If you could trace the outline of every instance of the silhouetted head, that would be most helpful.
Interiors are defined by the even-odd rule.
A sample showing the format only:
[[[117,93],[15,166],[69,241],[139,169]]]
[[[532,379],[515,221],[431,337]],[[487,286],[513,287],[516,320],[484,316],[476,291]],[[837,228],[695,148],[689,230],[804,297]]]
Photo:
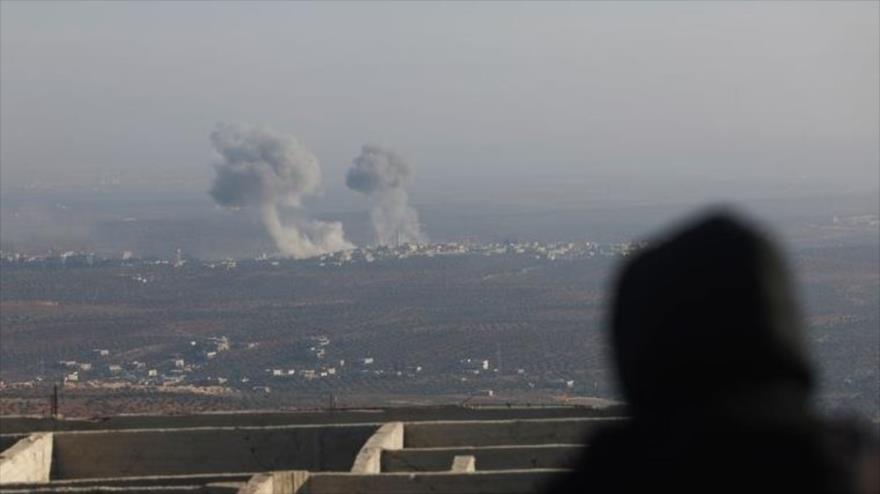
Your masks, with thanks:
[[[682,407],[707,407],[726,402],[730,396],[754,396],[753,391],[785,389],[786,395],[806,399],[811,387],[811,373],[804,350],[788,274],[778,250],[756,229],[727,212],[712,214],[639,252],[625,267],[618,283],[613,311],[612,343],[620,380],[635,417],[674,413]]]

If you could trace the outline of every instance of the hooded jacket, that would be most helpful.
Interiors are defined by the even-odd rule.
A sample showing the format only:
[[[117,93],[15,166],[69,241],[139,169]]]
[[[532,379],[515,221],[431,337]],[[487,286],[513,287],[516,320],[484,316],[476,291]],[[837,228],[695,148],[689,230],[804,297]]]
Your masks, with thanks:
[[[566,492],[853,492],[852,453],[856,438],[847,432],[835,432],[814,417],[809,407],[813,378],[802,338],[789,275],[777,248],[757,229],[727,212],[712,213],[634,255],[617,280],[611,323],[611,344],[618,377],[632,417],[620,425],[602,431],[587,440],[587,451],[577,471],[555,490]]]

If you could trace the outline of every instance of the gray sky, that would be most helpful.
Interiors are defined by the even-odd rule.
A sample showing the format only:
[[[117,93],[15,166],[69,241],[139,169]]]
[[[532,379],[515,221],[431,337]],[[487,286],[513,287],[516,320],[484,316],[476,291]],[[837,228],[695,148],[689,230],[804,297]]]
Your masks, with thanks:
[[[322,162],[327,194],[343,194],[345,169],[366,141],[396,148],[414,163],[416,200],[439,200],[495,189],[515,200],[519,194],[553,194],[557,183],[615,194],[643,188],[730,182],[744,191],[759,185],[809,191],[869,190],[878,188],[880,53],[880,2],[676,3],[353,3],[5,2],[1,6],[0,160],[4,187],[35,181],[90,184],[105,174],[158,182],[174,177],[207,190],[213,175],[209,133],[217,121],[265,124],[297,136]],[[625,184],[620,190],[606,191],[603,184]]]

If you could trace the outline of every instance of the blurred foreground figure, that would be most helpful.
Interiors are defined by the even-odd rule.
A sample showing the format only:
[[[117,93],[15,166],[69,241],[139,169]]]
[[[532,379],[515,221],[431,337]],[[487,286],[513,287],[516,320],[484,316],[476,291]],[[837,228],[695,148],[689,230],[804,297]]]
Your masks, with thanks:
[[[618,282],[612,320],[612,345],[618,376],[633,418],[614,428],[603,430],[587,441],[587,452],[578,471],[556,490],[566,492],[868,492],[876,488],[866,442],[852,427],[827,425],[814,416],[809,403],[814,382],[802,338],[787,270],[777,249],[758,231],[727,213],[711,215],[637,254],[624,269]]]

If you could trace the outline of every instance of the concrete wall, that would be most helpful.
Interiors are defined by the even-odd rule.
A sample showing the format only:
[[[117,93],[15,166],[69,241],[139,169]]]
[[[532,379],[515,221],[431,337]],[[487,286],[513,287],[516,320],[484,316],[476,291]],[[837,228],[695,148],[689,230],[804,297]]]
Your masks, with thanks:
[[[257,472],[274,470],[349,471],[362,444],[378,429],[379,424],[354,424],[348,425],[177,429],[76,432],[55,433],[55,460],[53,474],[58,479],[199,474],[225,472]]]
[[[465,455],[461,456],[454,456],[452,464],[450,471],[454,473],[470,473],[476,471],[475,466],[475,457],[471,455]]]
[[[0,435],[0,453],[11,447],[20,440],[28,436],[28,434],[6,434],[4,435]]]
[[[3,489],[3,494],[89,494],[102,493],[125,494],[230,494],[229,489],[215,489],[212,485],[204,486],[150,486],[140,487],[140,486],[116,488],[84,487],[56,487],[48,484],[38,487],[19,489]]]
[[[583,444],[589,434],[597,428],[620,419],[594,418],[578,418],[572,419],[507,420],[493,421],[446,421],[405,423],[405,448],[514,445],[543,444]]]
[[[379,473],[381,469],[382,454],[384,450],[397,450],[403,448],[404,438],[404,426],[402,422],[392,422],[383,425],[369,438],[360,450],[351,469],[351,473]]]
[[[238,494],[306,494],[305,485],[311,472],[295,470],[296,471],[281,471],[264,473],[256,475],[250,479],[244,487],[238,491]]]
[[[622,406],[609,402],[607,406],[593,407],[472,407],[449,406],[409,407],[374,409],[322,410],[283,412],[235,412],[174,416],[152,415],[125,415],[87,419],[55,419],[31,416],[3,416],[0,420],[0,433],[4,434],[43,431],[89,430],[109,430],[126,429],[261,426],[363,423],[381,423],[397,421],[468,420],[487,420],[622,416],[624,411]]]
[[[500,446],[478,447],[430,448],[404,449],[395,451],[383,451],[381,471],[389,472],[447,471],[456,456],[468,455],[475,457],[475,468],[479,471],[495,470],[540,469],[562,469],[575,468],[586,447],[579,445],[539,445],[537,446]]]
[[[390,473],[377,475],[373,474],[333,474],[327,473],[309,474],[303,490],[298,491],[303,494],[415,494],[440,492],[462,494],[516,494],[537,493],[545,491],[547,487],[567,472],[562,471],[546,470],[522,470],[520,471],[457,473],[450,472],[440,473]]]
[[[0,484],[6,484],[16,482],[49,482],[52,465],[53,443],[52,433],[39,433],[21,439],[11,447],[0,453]]]
[[[246,473],[222,473],[187,475],[131,477],[92,479],[52,480],[50,485],[30,483],[14,483],[4,484],[1,492],[5,493],[10,490],[46,487],[59,488],[112,488],[145,487],[196,486],[204,486],[212,483],[235,482],[246,482],[258,472],[248,472]]]

